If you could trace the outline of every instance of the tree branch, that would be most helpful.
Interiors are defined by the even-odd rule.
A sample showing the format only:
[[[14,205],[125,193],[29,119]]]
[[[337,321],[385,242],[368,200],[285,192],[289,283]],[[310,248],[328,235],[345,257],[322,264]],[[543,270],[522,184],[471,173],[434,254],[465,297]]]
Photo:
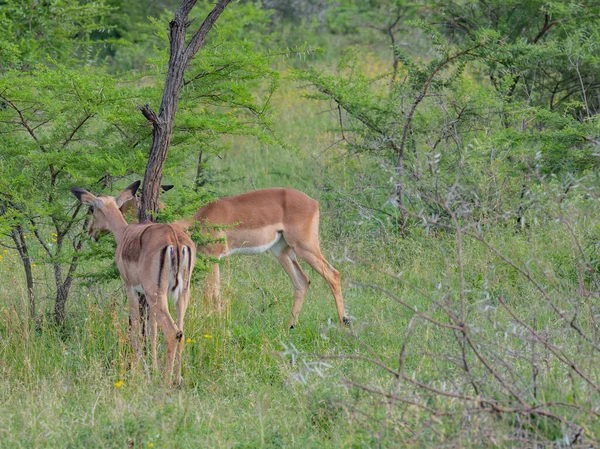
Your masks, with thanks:
[[[144,106],[137,105],[138,108],[147,120],[154,125],[158,125],[159,121],[158,117],[155,112],[151,109],[150,110],[150,106],[147,102]]]
[[[231,0],[220,0],[213,10],[210,12],[196,33],[192,38],[188,46],[185,51],[184,55],[186,66],[203,45],[208,34],[219,17]],[[192,2],[192,8],[195,1]]]

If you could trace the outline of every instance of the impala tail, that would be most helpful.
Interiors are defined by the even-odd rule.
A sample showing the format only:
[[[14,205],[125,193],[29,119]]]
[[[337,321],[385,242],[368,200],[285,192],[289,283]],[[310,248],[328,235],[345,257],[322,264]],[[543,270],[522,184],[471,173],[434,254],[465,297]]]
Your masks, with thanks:
[[[164,248],[162,252],[160,273],[163,273],[163,266],[169,266],[168,279],[168,294],[171,295],[176,304],[183,289],[189,289],[192,259],[192,255],[190,247],[183,245],[179,246],[169,245]]]

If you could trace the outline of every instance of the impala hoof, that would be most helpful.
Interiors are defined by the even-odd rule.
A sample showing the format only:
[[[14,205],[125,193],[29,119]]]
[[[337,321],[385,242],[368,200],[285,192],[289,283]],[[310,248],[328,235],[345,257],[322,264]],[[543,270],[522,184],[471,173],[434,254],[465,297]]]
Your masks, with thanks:
[[[179,331],[176,333],[176,337],[177,341],[181,341],[183,337],[183,332],[181,331]]]
[[[346,316],[344,316],[343,319],[343,324],[346,326],[350,326],[351,324],[350,319]]]

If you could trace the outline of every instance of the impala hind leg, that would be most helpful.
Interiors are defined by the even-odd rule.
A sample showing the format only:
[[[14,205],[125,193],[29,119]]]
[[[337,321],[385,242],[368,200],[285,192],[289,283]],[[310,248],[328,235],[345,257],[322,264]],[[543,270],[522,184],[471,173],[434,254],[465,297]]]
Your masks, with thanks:
[[[157,351],[157,341],[158,335],[157,333],[158,329],[156,317],[153,311],[149,309],[148,314],[148,324],[147,322],[148,330],[148,334],[150,341],[151,346],[152,364],[153,369],[157,372],[159,371]]]
[[[165,362],[165,369],[163,373],[163,381],[165,386],[170,385],[174,364],[175,354],[177,350],[177,346],[183,337],[183,333],[178,329],[169,312],[166,292],[155,292],[147,292],[147,299],[150,306],[150,310],[155,320],[165,336],[165,339],[167,348]]]
[[[184,346],[184,336],[183,332],[184,326],[184,317],[188,306],[190,295],[189,288],[183,290],[178,298],[176,306],[177,322],[177,326],[182,335],[179,339],[177,350],[175,368],[175,383],[180,386],[182,379],[181,373],[182,371],[182,354]]]
[[[280,264],[292,281],[294,289],[294,298],[291,315],[288,326],[292,330],[297,324],[299,314],[310,283],[309,278],[300,266],[292,249],[286,244],[271,248],[272,253],[276,256]]]
[[[340,274],[322,255],[318,246],[310,248],[302,244],[300,244],[293,248],[299,258],[304,260],[319,274],[325,279],[329,286],[334,298],[340,324],[344,325],[349,325],[349,320],[346,315],[341,290],[341,278]]]

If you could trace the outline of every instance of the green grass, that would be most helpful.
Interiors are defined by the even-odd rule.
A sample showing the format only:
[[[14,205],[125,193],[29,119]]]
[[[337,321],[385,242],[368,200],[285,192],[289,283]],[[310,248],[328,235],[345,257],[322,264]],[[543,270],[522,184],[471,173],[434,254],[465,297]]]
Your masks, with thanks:
[[[411,313],[383,293],[350,285],[348,279],[385,286],[410,304],[442,321],[445,317],[423,297],[393,281],[371,267],[344,262],[335,263],[344,276],[343,290],[349,313],[355,318],[351,332],[336,329],[334,304],[325,282],[307,269],[312,281],[297,328],[290,333],[284,328],[291,308],[291,284],[272,256],[230,258],[223,266],[223,293],[231,305],[225,317],[205,314],[196,288],[186,321],[186,340],[182,388],[164,391],[157,376],[148,382],[140,366],[134,365],[126,334],[127,317],[124,296],[117,283],[78,289],[72,297],[67,331],[59,332],[47,320],[37,329],[23,319],[24,297],[10,298],[4,292],[0,312],[2,340],[0,350],[0,437],[5,447],[157,447],[373,447],[386,410],[363,391],[342,386],[345,379],[390,391],[394,379],[377,366],[355,360],[327,359],[317,369],[305,369],[304,363],[319,363],[318,355],[371,355],[371,351],[392,368],[397,366],[397,357]],[[501,272],[482,272],[495,258],[485,254],[475,242],[465,244],[465,259],[470,266],[466,273],[469,286],[468,313],[472,322],[488,337],[494,338],[496,326],[502,329],[509,322],[500,309],[487,310],[480,275],[486,276],[493,288],[500,288],[524,317],[535,313],[539,328],[553,328],[555,318],[541,302],[530,302],[537,295],[526,284]],[[457,369],[445,356],[453,347],[453,335],[419,322],[407,350],[406,370],[420,380],[439,387],[460,377]],[[443,278],[453,290],[456,267],[440,258],[435,264],[431,259],[454,249],[453,238],[443,239],[408,239],[400,250],[405,278],[428,292],[436,291],[436,282]],[[460,440],[462,423],[455,417],[443,421],[442,441],[478,446],[476,437]],[[565,396],[557,387],[566,378],[556,363],[548,371],[540,391],[559,400]],[[510,442],[511,425],[489,420],[472,426],[493,427]],[[418,409],[401,407],[404,422],[412,428],[420,423]],[[392,429],[385,441],[392,445],[411,440],[399,429]],[[444,411],[461,406],[430,396],[428,404]],[[517,350],[520,340],[508,337],[504,342]],[[380,260],[377,268],[390,269],[394,266]],[[415,394],[410,385],[403,385],[404,394]],[[322,245],[340,251],[331,241]],[[430,433],[421,443],[436,440]],[[299,352],[292,364],[293,347]],[[521,375],[527,375],[527,365],[523,365]],[[372,254],[386,253],[375,247]],[[564,393],[577,388],[566,385]],[[550,435],[555,431],[544,429],[542,433]]]

